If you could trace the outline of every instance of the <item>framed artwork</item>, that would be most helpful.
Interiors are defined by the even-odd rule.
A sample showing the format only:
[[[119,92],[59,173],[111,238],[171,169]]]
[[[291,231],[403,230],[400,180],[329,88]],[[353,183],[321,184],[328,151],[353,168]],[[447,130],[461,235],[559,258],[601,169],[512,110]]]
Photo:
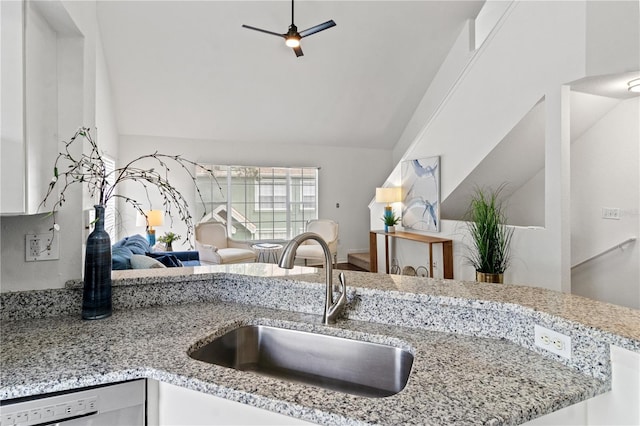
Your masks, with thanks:
[[[402,217],[402,224],[404,228],[425,231],[440,232],[440,156],[403,161],[401,167],[402,191],[404,195]]]

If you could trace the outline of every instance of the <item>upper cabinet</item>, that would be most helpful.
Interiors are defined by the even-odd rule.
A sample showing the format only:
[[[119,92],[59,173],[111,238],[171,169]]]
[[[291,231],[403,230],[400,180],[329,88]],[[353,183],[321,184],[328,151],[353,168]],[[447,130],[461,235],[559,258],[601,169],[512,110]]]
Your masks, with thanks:
[[[53,174],[53,160],[59,151],[60,129],[68,132],[82,124],[83,54],[83,40],[82,35],[60,2],[54,1],[1,2],[2,8],[2,146],[1,195],[0,214],[31,214],[46,212],[46,208],[38,211]]]
[[[24,8],[23,2],[11,1],[1,1],[0,6],[0,105],[0,132],[1,140],[0,159],[1,163],[0,174],[0,212],[4,214],[19,214],[25,212],[25,178],[26,174],[24,126]]]

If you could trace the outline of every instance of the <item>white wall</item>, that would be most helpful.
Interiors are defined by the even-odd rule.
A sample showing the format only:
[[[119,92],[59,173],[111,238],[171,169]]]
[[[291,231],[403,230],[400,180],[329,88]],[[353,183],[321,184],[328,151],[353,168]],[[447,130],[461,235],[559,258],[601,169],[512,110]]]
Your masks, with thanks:
[[[104,61],[96,65],[97,21],[95,15],[95,2],[53,1],[37,5],[48,8],[52,24],[61,25],[58,30],[57,55],[58,86],[65,89],[58,91],[56,141],[67,140],[79,126],[94,127],[96,122],[106,123],[101,128],[113,126],[112,121],[102,119],[109,107],[96,107],[96,69],[104,66]],[[1,292],[62,287],[67,280],[82,277],[82,247],[84,242],[82,216],[83,207],[94,204],[83,192],[81,187],[77,185],[68,192],[67,201],[59,213],[57,220],[61,227],[59,260],[39,262],[25,262],[25,235],[29,233],[47,233],[52,221],[42,215],[8,217],[1,217],[0,249],[1,261],[0,280]],[[41,166],[29,165],[45,176],[52,170],[54,158],[50,156]],[[47,69],[42,69],[42,78],[49,76]],[[27,116],[27,126],[31,125]],[[82,36],[75,35],[78,30]]]
[[[97,33],[96,78],[96,123],[97,135],[96,139],[103,153],[117,161],[118,155],[118,130],[111,92],[111,86],[109,78],[109,71],[105,61],[101,38],[99,33]]]
[[[600,1],[588,0],[586,8],[587,25],[586,42],[587,46],[586,65],[588,75],[602,75],[620,73],[630,71],[637,71],[640,64],[640,26],[638,22],[640,14],[640,1],[635,0],[611,1]]]
[[[573,266],[633,236],[639,237],[638,215],[640,204],[640,117],[640,98],[634,98],[622,102],[571,145],[571,259]],[[638,240],[624,249],[618,249],[572,270],[572,292],[586,297],[640,309],[640,269],[638,259],[640,255],[640,244]],[[621,220],[610,220],[601,218],[603,207],[621,208]]]
[[[508,282],[526,284],[559,290],[570,281],[562,275],[568,275],[569,253],[568,243],[563,243],[563,223],[567,222],[568,209],[563,204],[563,197],[568,199],[567,138],[568,118],[559,114],[567,105],[567,96],[561,85],[584,76],[585,49],[585,2],[515,2],[473,58],[463,75],[436,114],[428,120],[423,131],[405,154],[404,158],[420,158],[441,155],[441,198],[445,199],[543,96],[547,99],[545,157],[547,164],[545,171],[546,197],[545,230],[516,229],[513,248],[516,259],[504,278]],[[463,228],[456,223],[443,221],[440,236],[454,239],[454,276],[458,279],[472,279],[473,274],[458,255],[463,246]]]
[[[401,161],[403,155],[423,129],[428,118],[435,114],[443,101],[461,74],[472,56],[475,49],[474,32],[474,22],[470,20],[465,24],[434,78],[427,89],[424,95],[393,149],[393,163]]]
[[[508,10],[511,2],[502,0],[486,0],[486,1],[480,12],[475,20],[475,36],[474,45],[476,49],[480,47],[489,36],[494,29],[496,25]]]
[[[511,223],[524,224],[528,226],[544,226],[544,208],[539,208],[544,205],[545,199],[544,195],[545,177],[544,168],[537,173],[528,181],[514,192],[509,198],[506,208],[506,214]]]
[[[368,250],[369,217],[368,204],[375,192],[375,188],[391,170],[391,150],[384,150],[296,145],[278,145],[258,143],[230,144],[226,142],[120,135],[120,158],[121,164],[140,155],[157,151],[164,154],[180,154],[198,163],[261,166],[319,166],[319,217],[337,221],[340,225],[339,260],[345,261],[349,250]],[[188,200],[195,200],[193,184],[186,175],[175,172],[169,179]],[[119,208],[122,216],[129,223],[120,235],[144,233],[144,229],[132,227],[132,222],[135,216],[134,210],[121,204]],[[126,185],[124,194],[142,201],[146,200],[139,188],[134,189],[135,185]],[[186,227],[176,219],[172,230],[181,235],[186,235]],[[160,236],[171,227],[165,221],[165,226],[156,228]],[[173,249],[188,247],[184,238]],[[153,199],[153,208],[160,208],[159,199]]]
[[[584,76],[584,4],[580,2],[518,2],[496,33],[485,42],[464,75],[437,114],[428,124],[423,133],[405,154],[404,158],[420,158],[440,154],[442,162],[442,197],[446,198],[476,166],[532,108],[548,91],[555,92],[561,84]]]
[[[541,97],[546,98],[545,169],[529,183],[536,186],[544,182],[544,229],[516,228],[513,243],[514,262],[505,275],[505,281],[567,291],[571,287],[570,206],[571,183],[570,132],[570,104],[567,83],[595,73],[622,73],[638,67],[638,2],[514,2],[506,11],[464,70],[463,74],[432,116],[422,116],[424,127],[402,158],[419,158],[439,155],[441,159],[442,200],[452,193],[471,172]],[[441,236],[454,239],[454,256],[464,254],[464,225],[443,220]],[[408,257],[401,263],[419,265],[425,262],[424,255],[411,248],[398,247],[398,252]],[[473,279],[473,273],[463,259],[456,258],[454,272],[456,279]],[[526,203],[512,208],[526,212],[528,204],[539,200],[528,200],[524,191],[513,200]],[[372,205],[371,228],[378,229],[379,206]],[[398,181],[397,168],[387,181]],[[630,253],[630,257],[636,266],[640,257]],[[429,102],[424,98],[421,105]]]

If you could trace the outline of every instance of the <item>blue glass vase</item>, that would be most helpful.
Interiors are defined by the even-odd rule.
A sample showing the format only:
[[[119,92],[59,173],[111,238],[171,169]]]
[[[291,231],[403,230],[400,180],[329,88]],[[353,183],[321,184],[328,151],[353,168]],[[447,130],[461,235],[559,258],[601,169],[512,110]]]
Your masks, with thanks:
[[[95,227],[92,233],[88,236],[86,247],[84,277],[84,284],[82,308],[82,318],[90,320],[95,319],[102,319],[111,316],[112,312],[111,271],[112,266],[110,237],[104,228],[104,223],[105,209],[103,205],[94,205],[96,216]]]

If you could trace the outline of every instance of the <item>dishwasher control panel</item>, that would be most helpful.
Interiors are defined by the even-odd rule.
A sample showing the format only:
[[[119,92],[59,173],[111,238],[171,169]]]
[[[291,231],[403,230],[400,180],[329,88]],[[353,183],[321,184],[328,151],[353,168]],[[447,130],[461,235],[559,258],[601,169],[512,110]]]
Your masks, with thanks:
[[[0,426],[45,426],[49,425],[72,426],[112,426],[116,425],[139,426],[145,426],[146,379],[136,379],[130,381],[99,385],[53,393],[0,401]]]
[[[98,411],[98,397],[94,395],[78,397],[77,393],[62,395],[4,405],[0,407],[0,426],[11,426],[15,425],[26,426],[43,425],[55,423],[96,414]]]

